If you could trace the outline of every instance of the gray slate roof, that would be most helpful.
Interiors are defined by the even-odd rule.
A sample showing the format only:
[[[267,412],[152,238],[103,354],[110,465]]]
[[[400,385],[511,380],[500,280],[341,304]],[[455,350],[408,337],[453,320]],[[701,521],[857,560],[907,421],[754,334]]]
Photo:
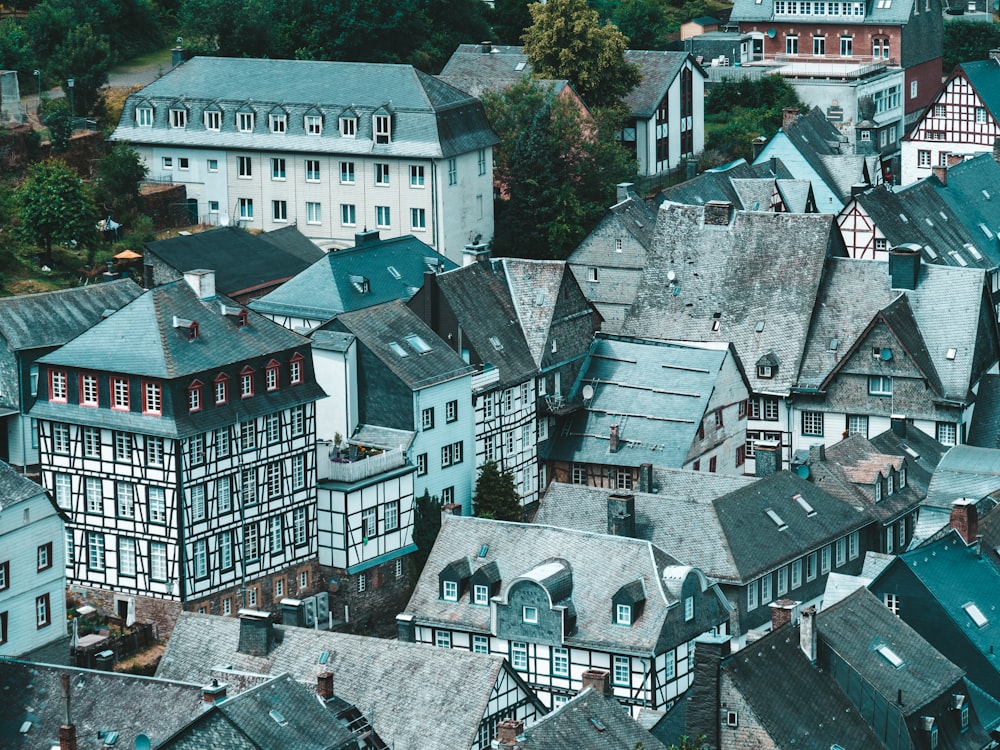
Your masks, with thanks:
[[[118,733],[117,747],[132,748],[136,737],[141,733],[149,737],[154,747],[186,723],[201,714],[203,705],[200,683],[142,677],[70,667],[64,667],[4,659],[0,661],[0,747],[22,750],[48,750],[59,747],[59,727],[64,722],[65,708],[61,684],[62,674],[71,677],[71,720],[75,726],[80,750],[98,748],[98,731]],[[20,728],[24,722],[30,722],[31,728],[22,735]]]
[[[986,232],[991,232],[996,237],[1000,232],[1000,189],[1000,167],[992,153],[983,153],[962,161],[948,169],[946,178],[947,184],[943,185],[934,174],[923,181],[934,189],[971,234],[979,239],[988,239]],[[990,257],[997,259],[997,239],[989,243]],[[998,81],[998,100],[1000,100],[1000,83]],[[1000,74],[995,76],[1000,81]]]
[[[931,479],[925,505],[949,511],[955,499],[968,498],[977,501],[989,495],[1000,493],[1000,450],[976,447],[969,445],[958,445],[951,448],[941,460]]]
[[[572,414],[559,439],[553,445],[548,458],[584,463],[638,466],[644,463],[679,468],[686,462],[729,352],[725,346],[711,349],[648,339],[634,339],[601,335],[594,341],[577,381],[568,395],[570,400],[583,399],[583,407]],[[618,426],[620,442],[617,452],[611,453],[609,437],[612,424]],[[582,388],[593,388],[593,398],[582,398]]]
[[[737,211],[728,227],[704,224],[704,207],[665,203],[660,209],[655,240],[631,311],[623,326],[623,333],[665,339],[733,342],[754,392],[786,392],[795,384],[826,255],[843,253],[841,239],[830,216],[815,214],[780,214]],[[756,362],[771,351],[777,356],[779,365],[771,380],[756,377]],[[666,282],[671,271],[675,276],[674,285]],[[712,331],[714,322],[719,322],[718,332]],[[782,284],[773,283],[774,278],[782,278]],[[755,330],[763,322],[763,331]]]
[[[994,374],[987,374],[981,379],[976,401],[976,405],[967,438],[967,444],[981,448],[1000,449],[1000,375]]]
[[[128,99],[111,139],[140,144],[164,144],[197,147],[274,151],[278,142],[282,151],[366,154],[421,158],[444,158],[491,146],[499,141],[487,121],[480,101],[411,66],[375,63],[204,57],[196,57],[176,67]],[[373,144],[372,115],[383,107],[393,117],[391,143]],[[357,137],[341,137],[337,125],[338,117],[348,108],[358,115]],[[237,132],[234,113],[242,107],[251,107],[256,113],[254,132]],[[286,133],[270,134],[267,115],[277,106],[289,115]],[[223,126],[220,132],[206,130],[202,114],[210,104],[223,110]],[[168,125],[169,109],[180,105],[189,110],[187,128],[173,128]],[[322,115],[326,121],[321,135],[306,135],[303,117],[308,113]],[[138,127],[135,112],[138,104],[154,106],[153,127]]]
[[[686,61],[691,60],[696,70],[701,71],[701,67],[697,65],[687,52],[677,52],[654,50],[625,50],[624,57],[626,62],[639,68],[642,78],[637,86],[623,99],[633,116],[644,119],[648,119],[654,116],[659,105],[674,79],[678,76]]]
[[[223,294],[231,296],[251,293],[255,290],[271,287],[300,273],[325,255],[319,248],[299,233],[296,227],[292,226],[277,231],[283,233],[276,243],[269,240],[267,234],[252,234],[236,227],[223,228],[152,242],[146,245],[147,253],[151,253],[181,273],[198,269],[213,269],[216,276],[216,289]],[[304,247],[289,236],[289,230],[299,235],[309,247]]]
[[[907,457],[908,477],[912,477],[925,491],[929,487],[930,479],[942,456],[947,452],[948,448],[921,430],[910,425],[902,425],[903,434],[899,435],[891,429],[869,440],[880,451],[887,454]],[[976,414],[980,407],[977,398]]]
[[[38,484],[19,473],[7,463],[0,459],[0,512],[26,500],[45,494],[45,489]]]
[[[157,672],[160,677],[203,681],[215,664],[233,670],[265,675],[288,673],[307,686],[315,685],[319,672],[333,671],[335,694],[353,704],[369,718],[375,731],[391,747],[431,750],[461,750],[473,744],[497,682],[504,671],[520,682],[502,657],[417,644],[277,625],[283,640],[264,658],[238,652],[240,624],[239,619],[185,612],[180,615]],[[330,656],[326,664],[318,664],[318,658],[325,651]]]
[[[779,159],[775,159],[750,166],[742,159],[715,169],[707,170],[696,177],[665,189],[656,197],[659,202],[668,201],[693,205],[702,205],[711,200],[731,202],[738,209],[756,211],[770,211],[773,194],[777,191],[785,205],[785,210],[791,213],[817,212],[811,194],[811,183],[807,180],[791,179],[791,174]]]
[[[892,3],[879,5],[877,0],[865,0],[865,15],[863,19],[852,19],[852,23],[861,23],[867,25],[894,25],[905,24],[908,20],[912,11],[914,0],[898,0]],[[765,21],[774,21],[774,0],[763,0],[759,3],[754,0],[735,0],[730,18],[734,22]],[[829,24],[836,24],[838,19],[830,19]]]
[[[423,284],[425,272],[456,269],[457,265],[411,235],[396,238],[362,241],[353,248],[329,252],[274,291],[251,303],[250,308],[262,313],[328,320],[342,313],[361,309],[395,299],[408,300]]]
[[[571,275],[567,262],[509,258],[504,257],[501,261],[515,311],[533,359],[540,369],[546,356],[550,333],[560,294],[566,275]]]
[[[105,310],[117,310],[138,297],[144,291],[132,281],[126,279],[94,285],[41,293],[0,298],[0,334],[6,341],[7,346],[11,351],[60,346],[100,321]]]
[[[473,373],[473,368],[468,364],[400,301],[391,301],[386,303],[354,312],[343,313],[331,325],[337,328],[342,327],[353,334],[403,382],[415,390]],[[418,336],[431,349],[421,355],[406,339]],[[400,347],[397,352],[392,343]],[[398,351],[404,352],[406,356],[402,356]]]
[[[406,609],[422,623],[445,625],[467,631],[486,633],[491,631],[491,607],[470,606],[467,595],[456,602],[442,600],[439,595],[439,573],[459,559],[475,573],[480,567],[496,563],[502,580],[501,597],[513,581],[555,555],[571,568],[571,600],[576,612],[576,631],[563,637],[563,644],[619,653],[654,654],[687,641],[728,617],[728,608],[718,591],[702,577],[702,597],[694,623],[684,623],[679,587],[691,569],[651,542],[617,536],[542,525],[515,523],[446,515],[442,520],[441,530]],[[628,628],[611,626],[611,604],[618,589],[641,580],[647,598],[641,616]],[[485,557],[478,557],[482,548],[487,549]]]

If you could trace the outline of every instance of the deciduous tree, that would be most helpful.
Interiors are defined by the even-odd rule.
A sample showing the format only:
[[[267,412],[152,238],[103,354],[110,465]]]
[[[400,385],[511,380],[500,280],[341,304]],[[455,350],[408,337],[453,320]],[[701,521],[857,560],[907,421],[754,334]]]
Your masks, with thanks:
[[[501,471],[498,464],[490,459],[481,468],[476,482],[473,500],[475,513],[478,517],[506,521],[523,521],[523,507],[516,489],[513,473],[509,470]]]
[[[796,91],[787,81],[776,75],[769,75],[756,80],[744,79],[725,79],[715,84],[709,89],[705,110],[706,132],[706,152],[717,153],[723,163],[740,157],[752,159],[752,141],[759,136],[771,137],[781,126],[783,107],[797,107],[805,112],[809,106],[800,101]],[[703,168],[713,165],[702,164]]]
[[[108,80],[108,74],[114,61],[114,57],[110,46],[106,39],[95,34],[89,23],[70,30],[64,42],[57,47],[48,61],[47,70],[50,77],[59,80],[66,96],[70,97],[69,79],[73,79],[74,85],[71,98],[76,115],[85,115],[93,112],[99,96],[99,90]]]
[[[148,171],[137,152],[126,143],[117,143],[108,154],[102,157],[98,163],[95,185],[97,197],[106,211],[112,214],[120,223],[131,219],[137,212],[140,182],[145,178]]]
[[[955,66],[964,62],[986,60],[990,49],[1000,48],[1000,25],[993,23],[985,23],[961,20],[951,20],[944,24],[944,32],[942,66],[944,75],[949,75]]]
[[[54,243],[75,241],[85,245],[94,242],[96,231],[95,206],[89,190],[75,172],[63,161],[55,159],[36,163],[30,168],[26,179],[17,191],[16,196],[22,238],[44,248],[46,262],[51,265],[53,261],[52,250]]]

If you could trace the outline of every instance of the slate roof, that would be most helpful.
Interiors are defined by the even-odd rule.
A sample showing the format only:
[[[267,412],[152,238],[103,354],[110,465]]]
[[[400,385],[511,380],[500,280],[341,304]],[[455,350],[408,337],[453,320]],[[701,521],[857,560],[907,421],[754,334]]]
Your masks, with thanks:
[[[816,624],[818,639],[836,653],[879,693],[893,704],[901,689],[908,715],[913,714],[930,701],[946,692],[965,675],[963,670],[949,661],[908,625],[893,614],[868,589],[859,589],[840,602],[817,613]],[[888,646],[903,662],[898,669],[875,649],[882,645]]]
[[[643,248],[648,249],[654,237],[657,213],[656,206],[650,202],[642,199],[630,192],[627,199],[619,202],[609,209],[609,213],[615,217],[623,228],[637,240]],[[575,255],[570,257],[570,262],[587,262],[583,259],[577,259]],[[644,264],[638,264],[634,267],[642,268]],[[618,260],[611,258],[604,258],[604,260]]]
[[[777,750],[791,750],[795,748],[824,748],[836,746],[847,748],[879,748],[884,746],[830,675],[812,665],[799,646],[799,628],[788,625],[775,630],[737,652],[722,664],[721,671],[750,707]]]
[[[437,275],[434,280],[456,318],[462,333],[481,361],[499,369],[498,387],[503,388],[529,380],[538,370],[521,328],[517,323],[517,315],[508,285],[502,274],[503,264],[474,264]]]
[[[501,656],[475,654],[465,651],[288,626],[275,626],[282,639],[266,657],[253,656],[238,652],[240,621],[236,618],[182,612],[158,668],[158,677],[203,680],[210,670],[223,673],[226,669],[265,675],[287,673],[306,686],[314,686],[321,671],[333,671],[336,695],[354,704],[368,718],[378,735],[391,747],[418,747],[427,750],[457,750],[471,747],[490,704],[494,687],[504,672],[523,685]],[[318,660],[323,651],[328,653],[328,662],[319,665]]]
[[[256,750],[260,748],[280,748],[284,750],[353,750],[359,747],[358,739],[329,709],[316,699],[315,693],[297,682],[287,673],[212,705],[206,712],[158,746],[156,750],[199,750],[208,747],[218,750]]]
[[[980,381],[975,408],[967,437],[967,444],[981,448],[1000,449],[1000,375],[994,374],[985,374]]]
[[[876,0],[866,0],[864,18],[851,21],[866,25],[905,25],[910,18],[914,0],[898,0],[892,3],[879,5]],[[759,3],[754,0],[736,0],[729,19],[733,22],[774,21],[774,0],[763,0]],[[826,21],[819,21],[818,23],[825,26],[838,24],[839,19],[834,17]],[[809,19],[810,23],[816,24],[817,19]]]
[[[26,500],[45,494],[45,489],[35,482],[20,474],[7,463],[0,459],[0,512]]]
[[[891,429],[870,439],[873,446],[883,453],[907,457],[908,479],[917,482],[918,486],[926,493],[932,475],[943,455],[947,452],[948,448],[918,428],[904,423],[901,427],[904,434],[900,435]],[[979,399],[977,399],[976,414],[979,409]]]
[[[0,298],[0,334],[6,341],[7,348],[13,351],[59,346],[82,333],[100,321],[105,310],[117,310],[138,297],[144,291],[131,280],[124,279],[94,285],[54,291]]]
[[[411,235],[396,238],[361,240],[355,247],[343,250],[331,251],[277,289],[250,304],[251,309],[270,315],[284,315],[327,321],[340,314],[380,304],[390,300],[408,300],[423,285],[425,272],[456,269],[457,265]]]
[[[486,633],[491,631],[491,607],[470,606],[467,595],[455,603],[439,598],[439,573],[458,558],[471,561],[472,572],[496,561],[502,581],[501,597],[511,582],[538,567],[553,552],[571,572],[571,600],[576,613],[576,630],[563,636],[562,644],[618,653],[654,654],[687,641],[728,617],[728,607],[717,588],[712,588],[702,577],[702,597],[694,622],[684,623],[680,603],[680,586],[690,569],[659,547],[642,540],[543,525],[444,515],[441,530],[406,609],[422,623],[439,624],[468,631]],[[620,588],[641,579],[647,596],[642,613],[629,628],[611,627],[611,602]],[[478,557],[484,547],[486,557]]]
[[[414,390],[426,387],[471,374],[474,368],[468,364],[400,301],[392,301],[354,312],[347,312],[340,315],[333,325],[342,326],[352,333],[404,383]],[[414,336],[419,337],[431,349],[422,354],[406,340]]]
[[[486,119],[481,103],[471,96],[411,66],[376,63],[204,57],[195,57],[170,71],[127,99],[120,122],[110,139],[134,143],[273,151],[280,141],[280,150],[319,153],[382,154],[389,156],[424,158],[444,158],[491,146],[499,142]],[[389,109],[393,120],[391,141],[385,145],[372,142],[372,115],[383,106]],[[358,115],[357,137],[341,137],[336,121],[340,114],[350,108]],[[243,106],[256,110],[254,132],[237,132],[234,113]],[[267,114],[278,104],[288,113],[286,133],[271,134]],[[224,114],[222,131],[206,130],[202,114],[207,106],[221,107]],[[316,110],[326,118],[322,135],[306,135],[303,116]],[[140,102],[154,105],[153,127],[138,127],[134,110]],[[173,128],[168,125],[169,109],[181,105],[189,110],[187,128]]]
[[[869,326],[880,314],[933,387],[939,381],[942,397],[965,401],[973,384],[978,326],[984,302],[984,271],[922,264],[915,290],[892,290],[887,263],[834,257],[830,261],[816,300],[816,311],[808,337],[798,385],[802,387],[821,387],[867,332]],[[947,351],[956,348],[955,359],[947,359]],[[834,338],[840,342],[835,350],[829,346]],[[904,307],[899,299],[904,295],[907,301]],[[957,320],[965,321],[964,325],[954,325]]]
[[[509,258],[502,258],[501,262],[515,311],[533,359],[537,367],[541,368],[546,355],[549,336],[565,276],[571,274],[567,262]]]
[[[4,658],[0,663],[0,747],[22,750],[48,750],[59,747],[58,729],[65,719],[65,705],[60,678],[67,674],[71,679],[71,720],[76,727],[79,750],[98,748],[98,732],[118,732],[117,747],[132,748],[138,734],[148,735],[154,747],[187,722],[201,714],[203,704],[200,684],[167,679],[158,679],[91,670],[32,663]],[[22,735],[20,728],[24,722],[30,722],[31,728]]]
[[[996,61],[987,59],[960,63],[959,66],[988,110],[995,119],[1000,119],[1000,69]]]
[[[621,706],[616,699],[602,695],[590,686],[569,701],[525,729],[522,740],[518,741],[518,748],[525,750],[579,750],[584,747],[590,750],[621,750],[625,748],[639,748],[643,750],[666,750],[666,746],[638,724]]]
[[[277,231],[285,233],[275,243],[266,238],[267,234],[252,234],[234,226],[186,235],[182,235],[146,244],[147,254],[152,254],[181,273],[198,269],[211,269],[215,271],[216,288],[220,293],[230,296],[244,295],[274,286],[295,276],[326,255],[322,250],[299,234],[313,250],[304,252],[302,246],[289,237],[289,229],[298,235],[297,227],[288,227]]]
[[[647,263],[634,303],[622,328],[625,334],[679,340],[732,342],[754,392],[786,392],[795,384],[827,253],[842,254],[842,242],[830,216],[815,214],[782,214],[737,211],[729,226],[704,225],[704,207],[665,203],[659,210],[655,243],[647,255]],[[780,362],[772,379],[759,379],[756,373],[756,362],[771,351]],[[667,282],[669,272],[676,274],[673,285]],[[783,284],[771,283],[774,278],[782,278]],[[713,331],[713,323],[719,322],[718,332]],[[763,322],[763,331],[755,330]]]
[[[805,198],[798,199],[803,187],[807,192],[810,184],[805,180],[791,180],[791,174],[779,159],[770,160],[751,166],[742,158],[729,164],[705,171],[693,178],[666,188],[657,195],[657,203],[667,201],[692,205],[702,205],[711,200],[729,201],[737,208],[745,210],[770,211],[772,193],[778,185],[788,182],[803,183],[794,188],[786,186],[804,208]]]
[[[594,342],[577,380],[568,395],[571,401],[583,398],[583,407],[572,414],[563,428],[562,437],[552,445],[548,458],[584,463],[638,466],[644,463],[679,468],[686,462],[729,352],[726,347],[711,349],[648,339],[632,339],[601,334]],[[609,438],[612,424],[618,426],[620,441],[617,452],[611,451]],[[593,396],[588,399],[582,396],[582,388],[593,388]]]
[[[934,174],[920,182],[926,182],[951,209],[972,235],[979,239],[990,239],[985,232],[990,231],[995,238],[1000,232],[1000,184],[1000,167],[992,153],[983,153],[961,161],[947,170],[947,184],[943,185]],[[992,243],[987,242],[991,257],[997,258],[997,240],[993,239]],[[1000,104],[1000,84],[998,84],[998,104]]]
[[[958,445],[952,447],[941,460],[931,479],[925,505],[949,511],[955,499],[968,498],[977,501],[990,495],[1000,495],[1000,450],[989,449],[966,445]]]
[[[642,78],[636,87],[625,96],[623,100],[633,116],[643,119],[649,119],[654,116],[659,105],[672,82],[679,74],[685,63],[690,59],[695,69],[701,72],[701,68],[687,52],[677,52],[654,50],[633,50],[629,49],[624,52],[625,62],[637,66],[641,72]]]
[[[257,234],[257,237],[282,250],[291,256],[299,258],[309,264],[326,254],[314,242],[300,232],[295,224]]]

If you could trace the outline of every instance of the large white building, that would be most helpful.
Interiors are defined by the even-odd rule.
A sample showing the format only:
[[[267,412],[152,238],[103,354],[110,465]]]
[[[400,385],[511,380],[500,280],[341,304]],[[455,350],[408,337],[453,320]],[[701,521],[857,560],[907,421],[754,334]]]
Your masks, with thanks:
[[[441,253],[460,263],[462,248],[471,241],[489,241],[493,235],[493,146],[497,141],[479,100],[408,65],[363,63],[197,57],[185,62],[128,99],[112,140],[128,142],[139,152],[153,180],[185,184],[190,213],[208,224],[239,223],[249,228],[271,230],[294,223],[310,238],[343,247],[351,245],[358,230],[379,229],[386,238],[413,233]]]

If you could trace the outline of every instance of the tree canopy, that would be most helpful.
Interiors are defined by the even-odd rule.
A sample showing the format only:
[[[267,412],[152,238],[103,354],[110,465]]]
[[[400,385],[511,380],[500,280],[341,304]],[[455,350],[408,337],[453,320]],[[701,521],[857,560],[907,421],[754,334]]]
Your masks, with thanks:
[[[415,500],[413,542],[418,550],[412,554],[410,572],[412,582],[416,583],[424,567],[441,527],[441,503],[439,498],[430,496],[429,492],[425,490],[424,494]]]
[[[631,91],[641,80],[639,69],[625,61],[624,52],[628,44],[628,38],[610,22],[601,23],[598,12],[589,6],[586,0],[550,0],[544,3],[535,3],[529,6],[533,22],[523,36],[524,50],[531,64],[534,76],[538,78],[569,80],[588,106],[599,107],[614,104]]]
[[[24,182],[17,191],[16,196],[20,221],[19,231],[24,239],[44,248],[47,262],[52,264],[52,249],[54,243],[75,241],[85,245],[91,243],[95,237],[96,214],[93,200],[89,190],[76,173],[64,162],[57,158],[33,164]]]
[[[479,517],[505,521],[523,521],[523,508],[516,488],[513,474],[510,470],[502,471],[495,461],[489,460],[480,469],[475,487],[473,499],[475,514]]]
[[[964,62],[986,60],[990,49],[1000,48],[1000,25],[993,23],[985,23],[962,20],[950,20],[944,24],[943,54],[942,65],[944,75],[949,75],[956,65]]]
[[[120,222],[133,218],[138,209],[139,185],[148,172],[139,155],[132,147],[124,143],[118,143],[98,162],[95,189],[104,209]]]

